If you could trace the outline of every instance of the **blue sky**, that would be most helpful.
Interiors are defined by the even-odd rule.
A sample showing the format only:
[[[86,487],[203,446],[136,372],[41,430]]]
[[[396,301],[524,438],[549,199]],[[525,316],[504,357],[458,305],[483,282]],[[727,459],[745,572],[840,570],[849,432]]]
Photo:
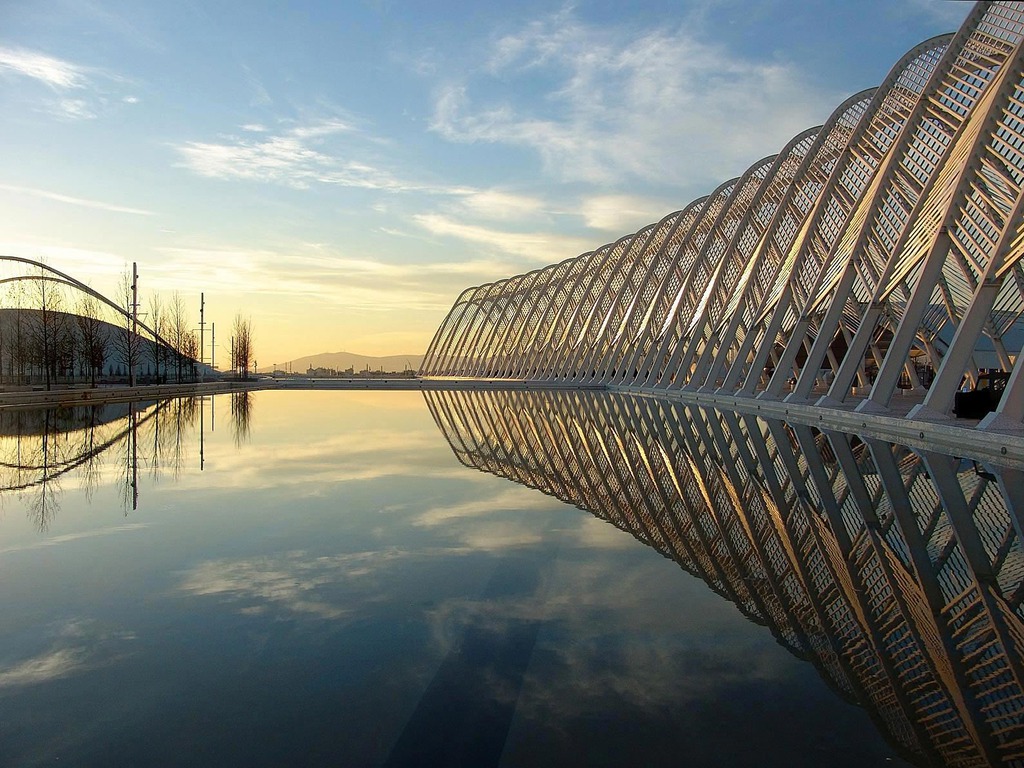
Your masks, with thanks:
[[[461,289],[578,255],[663,217],[778,150],[796,133],[822,122],[845,97],[878,83],[904,52],[925,38],[956,29],[972,5],[938,0],[827,2],[702,0],[698,2],[409,2],[405,0],[162,2],[90,0],[5,0],[0,6],[0,147],[0,253],[42,259],[111,295],[126,264],[138,261],[142,294],[178,292],[198,310],[200,290],[206,293],[207,318],[226,330],[236,312],[252,315],[259,365],[342,349],[367,354],[419,354]]]

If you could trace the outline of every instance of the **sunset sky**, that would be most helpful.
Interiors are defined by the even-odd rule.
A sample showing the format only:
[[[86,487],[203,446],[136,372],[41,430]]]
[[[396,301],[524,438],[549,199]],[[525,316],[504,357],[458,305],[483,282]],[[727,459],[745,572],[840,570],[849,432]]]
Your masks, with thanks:
[[[845,97],[878,83],[907,48],[960,25],[971,4],[933,0],[834,2],[723,0],[454,2],[401,0],[152,2],[137,0],[3,0],[0,4],[0,206],[0,254],[43,259],[111,296],[126,265],[138,262],[141,295],[179,291],[198,313],[200,291],[205,292],[208,320],[227,330],[236,311],[252,316],[259,367],[309,354],[343,350],[371,355],[420,354],[461,289],[575,256],[665,216],[778,150],[796,133],[822,122]]]

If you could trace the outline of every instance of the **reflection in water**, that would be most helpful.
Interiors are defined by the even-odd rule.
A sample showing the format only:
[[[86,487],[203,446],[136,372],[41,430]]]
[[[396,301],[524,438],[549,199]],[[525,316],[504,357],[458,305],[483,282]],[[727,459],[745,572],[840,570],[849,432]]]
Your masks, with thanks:
[[[154,402],[97,405],[47,410],[18,410],[0,411],[0,505],[13,494],[24,504],[37,530],[46,531],[60,509],[63,479],[72,473],[90,499],[108,468],[116,468],[124,514],[139,507],[139,472],[148,472],[155,477],[169,470],[176,478],[192,455],[193,432],[203,413],[204,403],[209,402],[212,412],[214,396],[179,398]],[[232,408],[236,437],[249,434],[249,406],[237,408],[232,394]],[[212,428],[212,424],[201,427],[198,439],[201,461],[203,433]]]
[[[250,436],[250,428],[252,413],[252,393],[247,390],[230,393],[234,443],[237,447],[248,441]]]
[[[929,765],[1024,765],[1024,600],[1021,528],[1024,479],[1018,471],[976,464],[878,441],[750,416],[628,396],[566,392],[449,392],[424,392],[429,408],[458,458],[468,466],[508,478],[570,502],[618,526],[675,561],[739,607],[752,621],[766,625],[782,645],[813,664],[834,690],[864,707],[891,741],[909,759]]]

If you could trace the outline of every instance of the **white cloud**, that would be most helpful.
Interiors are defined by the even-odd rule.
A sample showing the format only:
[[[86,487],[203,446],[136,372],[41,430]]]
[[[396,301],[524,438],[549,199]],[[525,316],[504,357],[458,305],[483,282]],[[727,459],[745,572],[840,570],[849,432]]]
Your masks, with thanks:
[[[454,142],[489,142],[526,148],[539,154],[549,172],[563,180],[607,184],[639,179],[672,184],[709,184],[738,173],[767,148],[778,147],[801,130],[823,119],[822,108],[837,102],[834,96],[817,93],[800,80],[798,67],[746,59],[716,44],[697,38],[689,28],[657,29],[636,35],[635,30],[599,30],[588,27],[567,12],[527,25],[520,33],[504,37],[494,45],[493,55],[464,81],[451,83],[437,93],[432,129]],[[537,81],[554,83],[530,105],[520,95],[535,90]]]
[[[627,195],[599,195],[583,199],[580,212],[587,226],[595,229],[622,234],[636,231],[643,227],[659,220],[672,210],[672,204],[663,200]]]
[[[56,116],[72,120],[77,120],[94,119],[97,115],[91,105],[85,99],[61,99],[55,103],[56,108],[52,110]]]
[[[203,177],[242,180],[284,184],[295,188],[304,189],[315,183],[396,191],[419,188],[365,162],[342,158],[339,153],[323,145],[323,139],[354,130],[349,124],[335,119],[326,119],[294,127],[274,136],[262,125],[244,125],[245,132],[265,134],[258,138],[226,137],[220,142],[190,141],[176,147],[185,167]]]
[[[186,273],[205,286],[208,291],[216,289],[225,294],[240,292],[273,294],[278,297],[316,297],[332,305],[362,311],[420,310],[443,311],[451,305],[449,279],[451,275],[493,274],[496,268],[490,260],[475,261],[398,264],[353,257],[306,243],[293,249],[267,250],[229,245],[156,248],[168,257],[164,262],[150,266],[147,272],[151,286],[172,289],[180,283],[180,274]]]
[[[70,120],[94,119],[113,103],[134,104],[139,100],[134,96],[120,96],[116,92],[124,87],[128,81],[122,77],[99,69],[86,67],[42,53],[25,49],[0,46],[0,74],[12,74],[46,86],[52,94],[42,100],[42,109],[61,119]]]
[[[493,220],[514,220],[523,219],[543,212],[544,205],[540,199],[532,196],[514,194],[493,189],[467,192],[461,202],[466,211],[474,215]]]
[[[345,133],[354,131],[354,127],[347,122],[337,119],[327,119],[305,126],[301,126],[293,129],[292,134],[296,137],[301,139],[322,137],[340,133]]]
[[[55,89],[84,88],[88,82],[82,67],[61,59],[25,49],[0,47],[0,68],[37,80]]]
[[[549,232],[511,232],[460,222],[449,216],[434,213],[416,215],[411,218],[423,228],[433,234],[451,237],[546,264],[559,261],[592,250],[593,242],[586,239],[560,235]]]

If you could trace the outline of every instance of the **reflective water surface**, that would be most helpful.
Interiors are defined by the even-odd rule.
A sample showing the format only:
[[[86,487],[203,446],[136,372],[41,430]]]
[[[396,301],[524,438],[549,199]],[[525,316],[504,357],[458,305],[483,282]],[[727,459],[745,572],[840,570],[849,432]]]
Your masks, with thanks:
[[[1009,470],[775,422],[602,393],[455,393],[261,392],[80,410],[1,412],[0,420],[0,765],[341,765],[350,766],[723,765],[1019,765],[1023,762],[1022,613],[1019,476]]]

